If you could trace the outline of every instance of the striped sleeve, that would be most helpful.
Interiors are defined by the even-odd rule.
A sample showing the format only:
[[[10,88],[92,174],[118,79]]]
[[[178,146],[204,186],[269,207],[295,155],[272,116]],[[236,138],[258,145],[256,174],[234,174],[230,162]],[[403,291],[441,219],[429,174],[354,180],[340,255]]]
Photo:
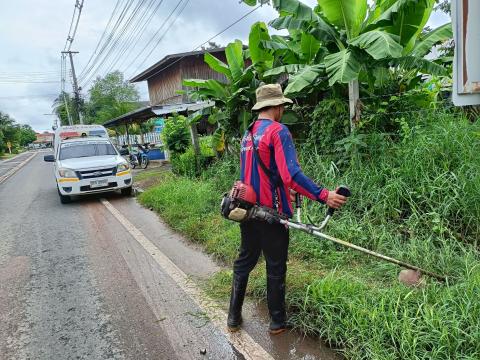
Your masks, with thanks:
[[[282,180],[287,187],[313,200],[316,200],[325,203],[328,196],[328,191],[325,187],[320,187],[303,173],[298,162],[291,134],[286,126],[282,125],[279,129],[274,132],[272,138],[276,163]]]

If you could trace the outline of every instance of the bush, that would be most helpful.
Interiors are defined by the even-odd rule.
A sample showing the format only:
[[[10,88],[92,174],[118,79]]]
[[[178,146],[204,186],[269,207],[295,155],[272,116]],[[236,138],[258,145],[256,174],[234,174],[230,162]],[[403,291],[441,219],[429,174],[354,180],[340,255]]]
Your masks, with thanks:
[[[162,138],[168,150],[170,151],[172,155],[182,153],[186,151],[191,144],[190,135],[188,128],[187,121],[186,117],[181,115],[175,115],[166,119],[164,128],[162,132]]]
[[[188,177],[192,178],[198,176],[201,171],[197,171],[196,161],[193,146],[190,145],[185,152],[172,154],[170,159],[172,166],[172,170],[177,174]],[[199,158],[200,170],[205,169],[211,164],[215,157],[211,144],[211,136],[206,137],[199,137],[200,148],[201,154]]]

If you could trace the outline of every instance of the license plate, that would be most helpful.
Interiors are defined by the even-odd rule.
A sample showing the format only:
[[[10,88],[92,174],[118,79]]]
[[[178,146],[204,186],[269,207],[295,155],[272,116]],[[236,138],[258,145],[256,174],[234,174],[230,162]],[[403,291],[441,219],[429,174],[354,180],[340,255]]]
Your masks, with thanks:
[[[90,181],[90,187],[92,188],[96,188],[108,186],[108,179],[102,179],[98,180]]]

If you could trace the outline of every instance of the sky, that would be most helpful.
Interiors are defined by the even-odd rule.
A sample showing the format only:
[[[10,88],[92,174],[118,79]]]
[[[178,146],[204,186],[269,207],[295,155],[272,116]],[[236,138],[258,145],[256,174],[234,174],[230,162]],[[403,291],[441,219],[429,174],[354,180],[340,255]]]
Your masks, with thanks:
[[[60,92],[60,52],[64,49],[76,0],[16,0],[2,2],[2,10],[0,16],[0,111],[7,113],[19,123],[31,125],[36,131],[50,130],[55,116],[51,115],[53,101]],[[75,70],[82,86],[84,96],[95,77],[105,75],[110,69],[123,71],[127,80],[169,54],[191,51],[253,9],[237,0],[192,0],[182,3],[173,16],[167,18],[180,0],[135,0],[134,4],[143,1],[147,6],[152,3],[152,7],[145,10],[146,17],[152,17],[144,28],[139,28],[141,36],[137,40],[135,45],[125,46],[125,42],[119,41],[115,50],[99,67],[95,66],[89,71],[90,66],[86,67],[104,31],[118,1],[121,6],[130,0],[85,0],[76,34],[70,50],[80,52],[74,55]],[[236,39],[247,41],[250,25],[257,21],[269,22],[278,15],[271,6],[265,5],[215,39],[216,43],[225,45]],[[435,27],[450,21],[449,17],[442,13],[434,13],[427,25]],[[148,100],[145,82],[138,85],[142,100]],[[303,0],[307,5],[316,6],[317,0]],[[71,91],[70,77],[67,77],[66,91]],[[186,2],[186,7],[178,17],[175,16]],[[140,51],[154,38],[144,52]],[[152,11],[158,4],[158,12]]]

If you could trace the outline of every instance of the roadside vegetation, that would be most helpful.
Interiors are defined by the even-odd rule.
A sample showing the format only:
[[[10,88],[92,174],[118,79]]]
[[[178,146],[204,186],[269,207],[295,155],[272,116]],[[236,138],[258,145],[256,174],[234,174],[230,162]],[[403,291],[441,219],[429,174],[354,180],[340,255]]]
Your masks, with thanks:
[[[274,0],[273,4],[279,12],[279,18],[272,21],[270,26],[289,31],[287,36],[269,35],[266,23],[252,24],[248,51],[237,41],[226,46],[227,64],[207,54],[204,61],[230,81],[226,84],[196,79],[185,80],[196,98],[215,100],[217,106],[206,113],[194,114],[186,118],[175,116],[166,121],[165,142],[171,152],[173,172],[162,174],[158,184],[141,195],[140,202],[157,211],[168,224],[198,243],[229,267],[237,253],[240,237],[238,225],[223,219],[219,213],[220,198],[239,176],[239,138],[253,117],[249,110],[254,103],[254,91],[261,82],[280,82],[295,104],[284,118],[293,134],[304,173],[331,189],[340,184],[348,184],[353,194],[349,203],[336,214],[326,231],[331,235],[448,276],[446,284],[427,278],[419,288],[408,288],[397,281],[398,267],[292,230],[287,285],[287,299],[291,325],[309,334],[319,336],[351,359],[480,359],[480,261],[478,249],[480,234],[480,126],[477,109],[457,109],[448,101],[451,84],[451,29],[449,24],[433,30],[425,27],[436,1],[378,1],[371,7],[364,1],[324,1],[314,10],[296,0]],[[189,139],[188,126],[204,119],[216,129],[210,136],[202,138],[200,159],[196,157]],[[260,263],[252,275],[248,291],[254,298],[265,299],[265,267]],[[214,275],[208,291],[219,296],[228,296],[231,284],[231,271],[227,270]],[[348,82],[359,81],[360,99],[354,124],[350,123],[348,108]],[[322,219],[325,209],[320,205],[305,202],[303,212],[318,220]],[[439,57],[426,59],[433,46],[440,46]],[[341,17],[342,6],[349,10]],[[253,6],[257,1],[244,1]]]
[[[6,157],[10,156],[8,144],[10,144],[12,155],[17,154],[27,145],[36,140],[36,132],[28,125],[18,124],[14,119],[7,114],[0,111],[0,157]]]

